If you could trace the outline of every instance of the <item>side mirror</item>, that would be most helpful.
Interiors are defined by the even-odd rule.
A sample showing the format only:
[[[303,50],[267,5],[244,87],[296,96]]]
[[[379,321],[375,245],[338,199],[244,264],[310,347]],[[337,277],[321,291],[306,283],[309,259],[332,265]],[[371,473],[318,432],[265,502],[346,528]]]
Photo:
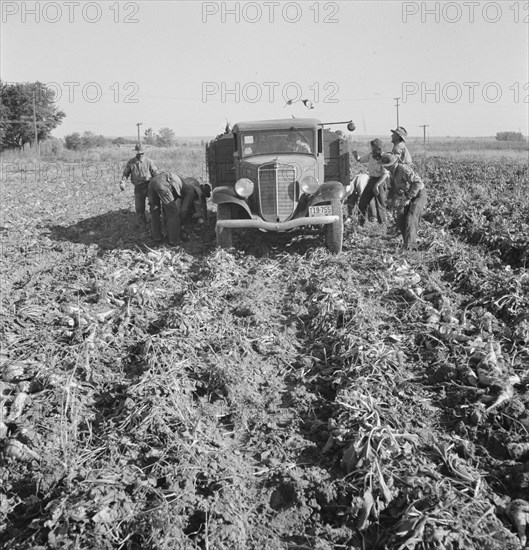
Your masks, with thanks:
[[[352,132],[356,129],[356,127],[354,123],[353,122],[349,122],[347,126],[347,129]]]

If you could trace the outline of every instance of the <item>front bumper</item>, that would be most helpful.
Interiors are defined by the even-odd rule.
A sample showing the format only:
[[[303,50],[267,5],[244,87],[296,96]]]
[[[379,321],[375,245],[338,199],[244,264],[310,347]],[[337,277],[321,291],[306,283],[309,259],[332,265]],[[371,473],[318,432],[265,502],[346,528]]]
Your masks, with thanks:
[[[219,220],[217,222],[217,227],[221,229],[226,228],[232,229],[235,228],[255,228],[270,231],[288,231],[299,227],[311,225],[324,225],[334,223],[340,220],[338,215],[332,215],[328,216],[303,217],[283,222],[267,222],[259,218],[249,219],[241,219]]]

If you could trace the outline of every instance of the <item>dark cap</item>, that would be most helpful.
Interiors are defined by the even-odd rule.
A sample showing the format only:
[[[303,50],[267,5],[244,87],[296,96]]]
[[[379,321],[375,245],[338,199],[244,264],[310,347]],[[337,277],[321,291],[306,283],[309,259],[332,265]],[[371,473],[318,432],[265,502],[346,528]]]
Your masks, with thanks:
[[[381,149],[383,145],[383,142],[379,139],[377,138],[369,142],[372,147],[376,147]]]
[[[139,153],[145,153],[145,150],[141,144],[136,144],[135,149],[136,152]]]

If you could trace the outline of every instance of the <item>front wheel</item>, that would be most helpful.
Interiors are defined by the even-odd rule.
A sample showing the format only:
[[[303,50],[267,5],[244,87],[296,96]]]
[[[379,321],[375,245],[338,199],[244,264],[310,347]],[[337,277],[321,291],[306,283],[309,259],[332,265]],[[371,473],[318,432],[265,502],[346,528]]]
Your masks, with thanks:
[[[228,228],[220,228],[218,224],[216,226],[216,236],[217,244],[220,248],[227,249],[231,248],[233,246],[232,229]],[[227,203],[222,203],[217,205],[217,221],[222,220],[227,220],[231,219],[231,204]]]
[[[338,221],[331,224],[327,224],[325,227],[325,243],[327,248],[331,253],[336,254],[340,253],[342,249],[344,228],[342,212],[342,204],[340,200],[331,200],[332,214],[338,216]]]

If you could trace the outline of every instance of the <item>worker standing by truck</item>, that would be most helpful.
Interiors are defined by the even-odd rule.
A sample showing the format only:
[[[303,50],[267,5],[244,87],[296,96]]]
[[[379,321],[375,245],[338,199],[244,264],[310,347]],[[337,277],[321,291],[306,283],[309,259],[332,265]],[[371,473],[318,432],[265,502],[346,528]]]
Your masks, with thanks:
[[[378,138],[370,141],[371,151],[360,157],[355,149],[352,152],[353,156],[357,162],[363,163],[367,163],[367,167],[369,179],[360,197],[358,206],[360,213],[360,225],[364,225],[366,220],[369,205],[374,199],[377,220],[380,225],[386,223],[386,180],[388,176],[388,172],[380,163],[383,142]]]
[[[412,158],[406,146],[405,141],[408,135],[406,130],[403,126],[398,126],[395,130],[391,130],[391,142],[393,143],[393,147],[391,153],[397,156],[400,163],[410,165],[412,164]]]
[[[398,229],[403,236],[403,249],[411,249],[416,247],[417,232],[422,213],[427,201],[427,194],[424,183],[420,176],[408,165],[399,162],[399,157],[391,153],[386,153],[380,158],[381,165],[389,170],[391,174],[391,186],[389,190],[389,197],[394,200],[398,209],[398,213],[396,221]]]
[[[126,180],[130,177],[131,181],[134,186],[135,208],[137,218],[139,224],[142,229],[147,229],[146,213],[145,213],[149,182],[151,178],[159,173],[159,170],[151,159],[145,157],[145,151],[140,143],[135,146],[136,156],[128,161],[124,169],[120,185],[121,192],[125,189]]]

